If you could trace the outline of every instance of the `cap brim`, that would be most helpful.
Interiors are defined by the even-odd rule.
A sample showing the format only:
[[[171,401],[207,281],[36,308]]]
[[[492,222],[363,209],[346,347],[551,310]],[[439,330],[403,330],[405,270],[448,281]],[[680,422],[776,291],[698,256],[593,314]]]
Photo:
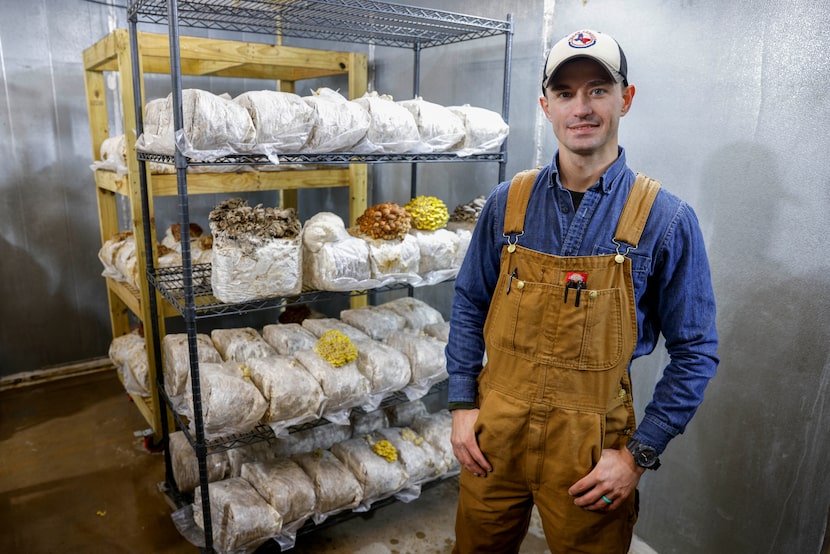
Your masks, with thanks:
[[[583,53],[579,53],[567,58],[563,60],[555,67],[547,78],[543,82],[543,87],[547,87],[560,69],[566,64],[572,61],[580,59],[585,59],[593,61],[602,67],[608,75],[611,81],[618,83],[625,83],[625,78],[607,63],[600,59]]]

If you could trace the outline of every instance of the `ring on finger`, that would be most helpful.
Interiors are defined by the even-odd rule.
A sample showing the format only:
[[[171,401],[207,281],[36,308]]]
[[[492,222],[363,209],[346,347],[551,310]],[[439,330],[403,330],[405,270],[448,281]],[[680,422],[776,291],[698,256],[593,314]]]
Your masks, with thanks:
[[[602,494],[601,498],[605,503],[609,505],[613,503],[613,501],[606,496]]]

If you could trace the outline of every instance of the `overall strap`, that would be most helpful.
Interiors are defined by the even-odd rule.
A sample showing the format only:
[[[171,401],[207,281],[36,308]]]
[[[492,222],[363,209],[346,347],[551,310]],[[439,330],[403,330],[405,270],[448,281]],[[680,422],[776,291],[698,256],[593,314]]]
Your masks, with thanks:
[[[633,248],[637,247],[653,203],[660,188],[660,182],[642,174],[638,174],[627,199],[618,223],[614,238],[615,241],[624,242]],[[514,176],[508,191],[508,196],[503,229],[505,236],[512,234],[519,234],[523,233],[526,208],[539,168],[522,171]]]
[[[526,207],[530,197],[536,177],[541,169],[537,168],[522,171],[514,176],[509,187],[507,203],[505,214],[503,231],[505,236],[515,233],[517,235],[523,233],[525,215]]]
[[[614,238],[614,242],[623,242],[636,249],[642,234],[653,203],[660,188],[660,182],[638,173],[620,217]]]

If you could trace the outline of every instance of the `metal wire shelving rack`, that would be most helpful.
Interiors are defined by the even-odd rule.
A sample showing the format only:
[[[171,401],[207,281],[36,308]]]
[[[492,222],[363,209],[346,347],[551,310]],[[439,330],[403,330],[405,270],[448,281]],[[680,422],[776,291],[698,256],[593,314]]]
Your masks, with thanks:
[[[431,47],[512,33],[512,23],[509,18],[503,21],[445,11],[378,1],[362,0],[180,0],[175,7],[175,14],[171,14],[169,2],[165,0],[134,0],[128,8],[128,16],[140,22],[164,24],[168,23],[197,28],[214,29],[329,40],[350,43],[370,43],[382,46],[403,47]]]
[[[183,129],[180,28],[209,29],[413,49],[414,56],[413,97],[420,94],[420,61],[422,49],[491,37],[505,38],[502,101],[502,118],[508,122],[513,28],[512,16],[499,20],[373,0],[132,0],[127,9],[130,34],[132,73],[139,75],[138,24],[168,25],[171,79],[175,129]],[[223,304],[214,298],[209,285],[209,266],[191,264],[190,242],[182,241],[183,266],[179,268],[153,268],[146,163],[139,163],[139,176],[147,257],[147,277],[151,285],[182,314],[188,338],[194,413],[193,422],[176,421],[184,431],[192,424],[193,432],[185,432],[198,460],[204,517],[204,551],[213,552],[206,458],[209,454],[272,438],[269,427],[261,425],[250,434],[207,441],[204,433],[196,340],[196,319],[218,315],[239,314],[317,300],[341,293],[308,292],[293,298],[278,298],[243,304]],[[414,197],[417,189],[416,164],[446,162],[498,162],[500,181],[505,179],[506,142],[498,153],[464,157],[451,154],[420,154],[373,155],[349,153],[280,155],[280,163],[325,165],[399,163],[412,163],[411,189]],[[177,150],[173,157],[139,152],[138,159],[175,165],[181,229],[188,229],[190,221],[187,182],[187,166],[192,165],[236,164],[251,165],[271,163],[265,156],[235,155],[207,162],[192,161]],[[156,367],[161,367],[160,337],[157,325],[159,310],[155,295],[150,294],[150,306]],[[137,135],[143,132],[140,80],[133,78]],[[167,492],[178,506],[189,500],[176,489],[174,484]],[[163,372],[158,372],[160,401],[169,406],[163,385]],[[165,456],[168,486],[173,482],[169,451]],[[392,394],[383,404],[388,405],[405,400]],[[163,435],[168,436],[167,418],[162,418]],[[365,294],[370,291],[359,291],[348,294]]]

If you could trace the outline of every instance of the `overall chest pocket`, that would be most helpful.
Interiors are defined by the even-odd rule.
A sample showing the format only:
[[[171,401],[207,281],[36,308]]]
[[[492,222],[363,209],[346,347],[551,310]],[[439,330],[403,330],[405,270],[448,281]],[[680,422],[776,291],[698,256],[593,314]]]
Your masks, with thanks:
[[[538,361],[569,369],[595,371],[611,369],[619,364],[623,352],[622,319],[624,311],[621,291],[617,288],[601,289],[585,289],[581,291],[579,306],[575,305],[576,293],[571,289],[565,303],[565,285],[524,281],[520,289],[513,281],[507,294],[508,276],[499,283],[485,331],[488,348],[497,348],[531,361]]]
[[[644,288],[652,267],[652,258],[648,252],[632,251],[627,252],[626,257],[630,259],[632,276],[634,287],[639,290]],[[594,249],[595,255],[604,256],[614,256],[617,252],[616,248],[597,245]]]

